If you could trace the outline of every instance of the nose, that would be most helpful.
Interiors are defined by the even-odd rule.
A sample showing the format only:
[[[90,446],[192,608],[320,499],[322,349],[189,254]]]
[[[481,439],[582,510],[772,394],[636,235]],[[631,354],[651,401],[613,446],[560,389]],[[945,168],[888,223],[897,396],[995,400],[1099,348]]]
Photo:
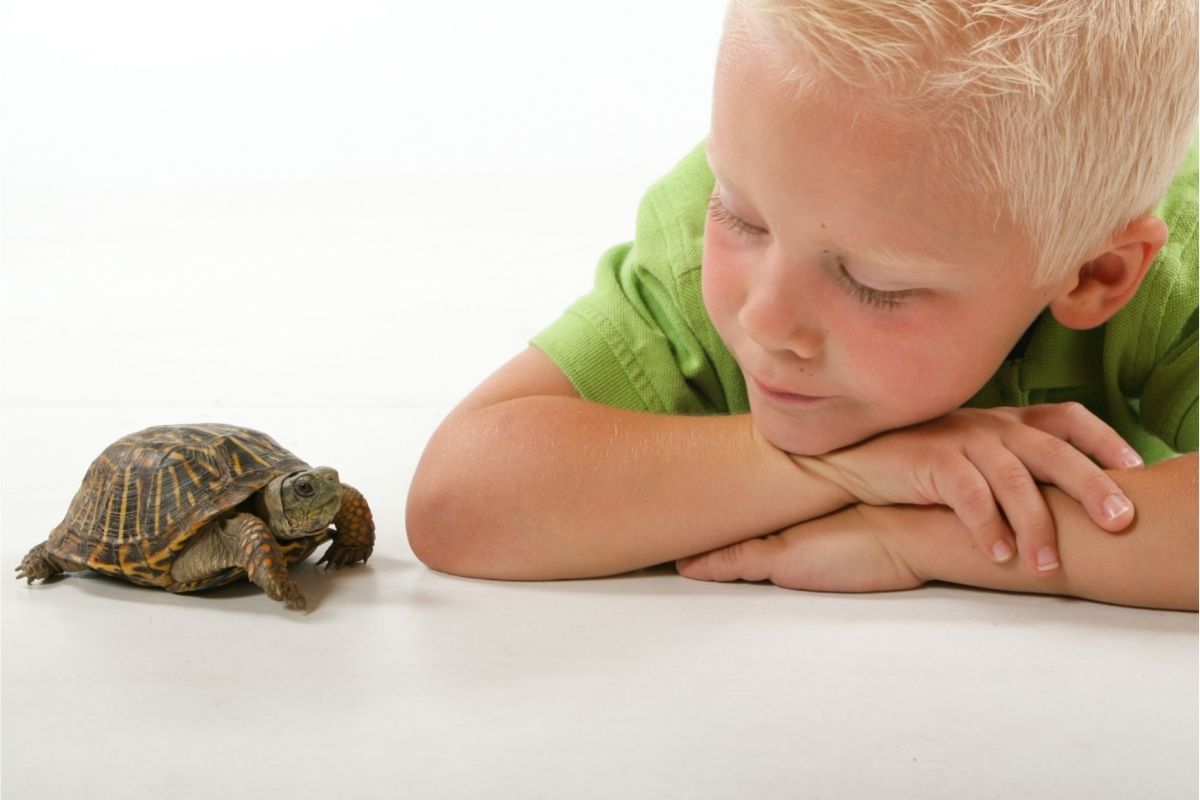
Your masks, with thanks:
[[[825,338],[817,296],[812,287],[805,285],[802,267],[794,264],[781,264],[775,259],[770,259],[762,264],[746,294],[746,299],[738,314],[738,320],[744,332],[760,346],[771,352],[789,352],[803,359],[814,359],[820,355]]]
[[[340,483],[338,472],[334,468],[326,466],[318,466],[313,472],[318,479],[326,483],[335,485]]]

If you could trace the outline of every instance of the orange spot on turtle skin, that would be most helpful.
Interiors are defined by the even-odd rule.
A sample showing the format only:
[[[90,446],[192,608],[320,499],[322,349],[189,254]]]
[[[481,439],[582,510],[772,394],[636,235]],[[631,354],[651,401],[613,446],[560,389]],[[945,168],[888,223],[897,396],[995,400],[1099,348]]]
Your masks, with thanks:
[[[273,558],[267,557],[262,562],[264,567],[270,569],[273,565]]]

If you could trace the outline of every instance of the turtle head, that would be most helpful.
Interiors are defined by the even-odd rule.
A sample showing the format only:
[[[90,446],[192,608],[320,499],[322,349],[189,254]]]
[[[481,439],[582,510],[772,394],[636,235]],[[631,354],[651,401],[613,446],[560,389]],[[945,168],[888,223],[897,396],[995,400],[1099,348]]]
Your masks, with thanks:
[[[314,469],[294,473],[274,479],[263,492],[263,502],[266,508],[267,523],[277,537],[286,539],[306,536],[321,532],[330,525],[340,508],[343,492],[337,471],[329,467],[318,467]]]

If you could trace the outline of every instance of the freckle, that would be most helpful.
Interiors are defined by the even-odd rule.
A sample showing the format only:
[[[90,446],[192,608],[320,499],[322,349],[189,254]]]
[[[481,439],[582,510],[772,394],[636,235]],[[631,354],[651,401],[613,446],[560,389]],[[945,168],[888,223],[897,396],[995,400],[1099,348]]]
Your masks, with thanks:
[[[820,227],[822,230],[826,229],[826,225],[824,223],[820,223]]]

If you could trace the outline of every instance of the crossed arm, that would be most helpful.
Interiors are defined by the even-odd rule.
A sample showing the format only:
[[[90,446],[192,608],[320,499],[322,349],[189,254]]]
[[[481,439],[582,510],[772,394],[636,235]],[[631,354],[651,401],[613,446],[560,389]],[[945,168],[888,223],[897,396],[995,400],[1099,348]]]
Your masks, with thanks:
[[[681,575],[704,580],[767,580],[784,587],[822,591],[889,591],[907,589],[935,580],[1003,590],[1075,596],[1125,605],[1190,610],[1197,609],[1197,457],[1193,452],[1143,469],[1122,470],[1111,473],[1138,508],[1134,523],[1118,535],[1101,529],[1075,500],[1053,486],[1042,489],[1055,523],[1062,566],[1048,577],[1035,576],[1015,562],[992,564],[982,557],[960,519],[946,506],[882,506],[854,505],[833,514],[790,527],[774,535],[740,543],[678,562]]]
[[[707,552],[680,564],[681,573],[696,578],[768,580],[796,588],[843,591],[897,590],[935,579],[1003,589],[1067,594],[1135,605],[1196,608],[1196,457],[1187,457],[1150,468],[1101,472],[1079,451],[1083,449],[1109,467],[1119,467],[1126,455],[1119,436],[1094,438],[1094,429],[1061,421],[1042,425],[1076,446],[1052,448],[1060,462],[1030,466],[1037,480],[1057,480],[1066,490],[1017,486],[988,504],[990,513],[972,509],[970,481],[897,481],[889,474],[887,459],[857,458],[855,480],[833,480],[762,441],[748,416],[673,417],[630,412],[583,401],[546,355],[531,348],[502,368],[465,399],[436,432],[418,466],[408,498],[408,534],[415,554],[434,569],[476,577],[535,580],[609,575]],[[1126,534],[1112,535],[1135,520],[1133,512],[1106,517],[1113,494],[1134,501],[1137,520]],[[1005,421],[1004,431],[1020,433],[1015,450],[1027,464],[1038,459],[1023,452],[1036,432]],[[910,433],[931,446],[960,434],[944,427]],[[1057,535],[1059,564],[1040,570],[1036,558]],[[991,549],[1000,540],[1013,543],[1021,558],[999,558]],[[926,459],[940,469],[946,449],[933,448]],[[1014,539],[1005,519],[1020,527]]]

